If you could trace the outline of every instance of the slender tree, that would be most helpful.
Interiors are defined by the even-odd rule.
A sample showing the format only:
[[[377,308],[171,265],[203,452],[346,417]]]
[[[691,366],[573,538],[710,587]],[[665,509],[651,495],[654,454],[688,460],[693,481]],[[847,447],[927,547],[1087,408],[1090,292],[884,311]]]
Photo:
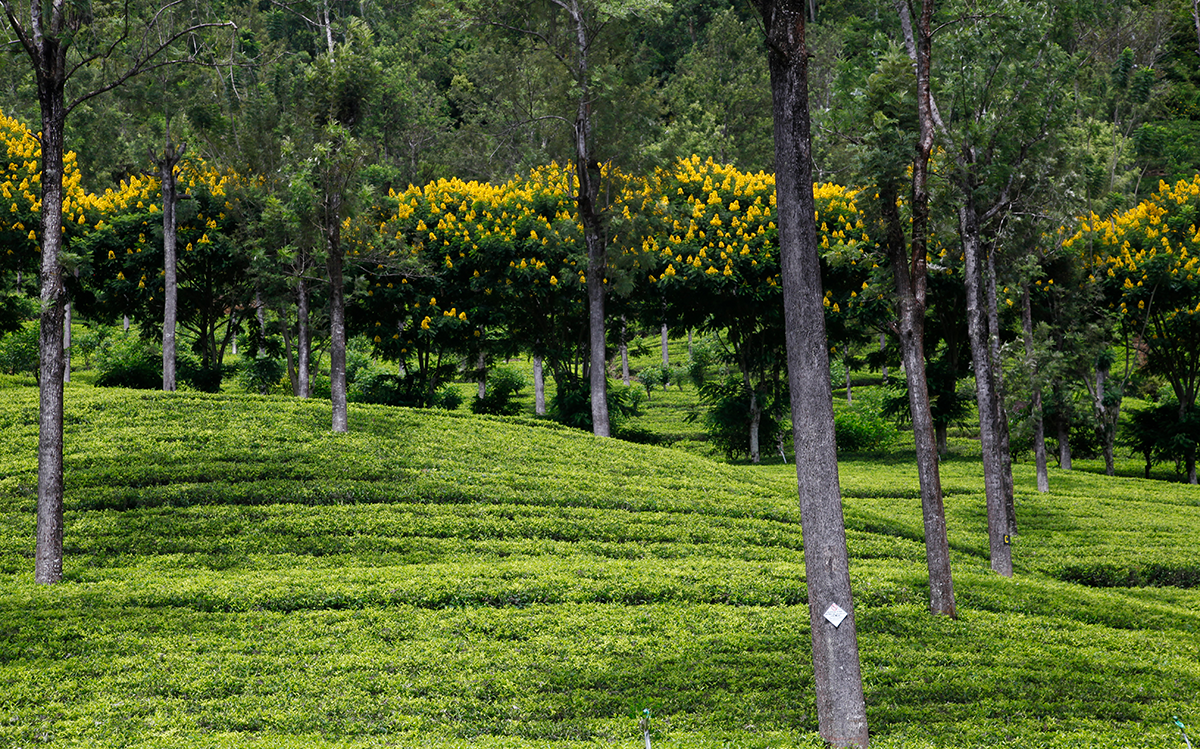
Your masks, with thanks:
[[[878,171],[879,205],[884,227],[884,236],[896,290],[896,320],[891,326],[897,336],[906,378],[922,502],[927,561],[930,579],[930,606],[932,612],[956,617],[956,613],[938,456],[938,441],[932,413],[926,369],[925,319],[927,310],[930,201],[928,184],[929,162],[934,140],[930,84],[933,0],[923,0],[918,10],[915,38],[915,102],[905,96],[898,101],[895,92],[910,89],[911,84],[896,86],[898,60],[884,58],[871,82],[872,98],[893,108],[900,104],[913,111],[890,113],[896,118],[910,121],[915,113],[916,141],[886,118],[877,119],[875,157],[869,160]],[[911,242],[906,242],[898,205],[900,184],[906,166],[911,168]],[[898,0],[902,20],[912,12],[907,0]],[[910,72],[899,80],[913,81]]]
[[[595,131],[604,92],[600,80],[602,39],[613,33],[608,26],[623,20],[653,20],[668,6],[664,0],[549,0],[497,3],[463,0],[457,3],[461,12],[474,24],[493,27],[507,33],[521,35],[537,52],[548,54],[570,83],[572,113],[548,114],[536,119],[559,122],[570,129],[570,160],[574,167],[576,182],[575,202],[588,259],[585,274],[589,325],[588,338],[589,365],[588,372],[593,432],[599,436],[610,436],[607,387],[606,302],[609,266],[601,180],[612,162],[601,158]]]
[[[177,232],[176,220],[177,194],[177,166],[187,149],[186,143],[176,145],[172,139],[168,121],[163,152],[160,156],[151,150],[150,156],[158,168],[162,191],[163,255],[164,277],[164,306],[162,340],[162,389],[168,393],[176,390],[176,338],[178,293],[177,270]]]
[[[807,77],[809,52],[805,36],[805,3],[801,0],[754,0],[766,33],[773,100],[777,203],[790,392],[812,640],[819,729],[823,738],[836,746],[868,746],[868,733],[837,466],[828,347],[826,340],[820,263],[818,254],[813,189]]]
[[[38,522],[34,580],[39,583],[57,583],[62,577],[63,505],[63,330],[67,291],[64,281],[63,242],[63,178],[66,120],[80,103],[115,88],[141,72],[190,59],[165,54],[176,41],[207,28],[233,24],[209,23],[192,24],[172,31],[160,40],[153,32],[162,18],[158,4],[124,4],[118,18],[98,18],[89,5],[61,0],[33,0],[24,4],[8,0],[0,1],[17,46],[26,54],[33,68],[41,114],[42,177],[41,184],[41,309],[40,330]],[[66,88],[80,70],[96,67],[100,76],[90,89],[68,100]],[[106,61],[119,72],[104,76]],[[105,32],[116,27],[116,37],[106,37]]]

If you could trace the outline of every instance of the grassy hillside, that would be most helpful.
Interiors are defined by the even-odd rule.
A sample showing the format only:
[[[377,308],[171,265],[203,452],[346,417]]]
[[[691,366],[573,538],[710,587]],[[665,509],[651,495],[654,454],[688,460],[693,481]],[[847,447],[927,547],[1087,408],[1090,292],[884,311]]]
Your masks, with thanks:
[[[350,435],[329,434],[327,405],[286,399],[94,390],[74,385],[67,391],[67,580],[49,589],[32,585],[37,394],[30,387],[0,390],[0,746],[277,747],[477,746],[512,747],[640,746],[636,716],[652,710],[655,747],[817,746],[795,474],[789,466],[730,466],[683,451],[603,440],[539,422],[368,407],[352,408]],[[963,457],[946,462],[943,472],[960,619],[934,619],[925,612],[924,557],[915,470],[909,461],[848,458],[841,465],[868,709],[876,746],[1182,747],[1170,715],[1200,723],[1200,492],[1195,487],[1054,472],[1051,496],[1036,495],[1031,473],[1018,465],[1017,577],[1006,581],[988,572],[980,465]]]

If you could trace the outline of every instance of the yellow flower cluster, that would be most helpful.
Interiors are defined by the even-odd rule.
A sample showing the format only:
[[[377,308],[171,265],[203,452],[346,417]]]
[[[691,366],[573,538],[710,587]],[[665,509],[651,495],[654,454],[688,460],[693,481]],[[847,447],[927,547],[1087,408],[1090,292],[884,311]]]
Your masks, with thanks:
[[[1091,282],[1100,284],[1107,290],[1110,307],[1124,315],[1136,310],[1165,322],[1173,321],[1180,315],[1200,318],[1200,174],[1190,180],[1182,180],[1172,185],[1161,182],[1156,193],[1132,209],[1106,218],[1093,214],[1082,218],[1077,231],[1063,242],[1063,247],[1077,251],[1083,256]]]

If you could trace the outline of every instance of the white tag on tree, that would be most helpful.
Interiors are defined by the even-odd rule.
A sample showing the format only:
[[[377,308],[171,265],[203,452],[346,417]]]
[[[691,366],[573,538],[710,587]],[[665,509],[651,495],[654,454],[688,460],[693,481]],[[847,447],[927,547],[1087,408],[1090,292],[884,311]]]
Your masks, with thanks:
[[[846,617],[848,613],[835,603],[831,603],[827,610],[825,611],[824,616],[836,629]]]

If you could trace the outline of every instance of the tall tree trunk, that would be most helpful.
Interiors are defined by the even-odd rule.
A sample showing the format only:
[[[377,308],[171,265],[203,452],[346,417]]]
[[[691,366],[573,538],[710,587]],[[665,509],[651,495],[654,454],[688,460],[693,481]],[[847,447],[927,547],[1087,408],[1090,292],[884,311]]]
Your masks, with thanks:
[[[44,38],[41,63],[50,70],[39,70],[37,78],[42,119],[41,236],[41,313],[39,331],[40,360],[39,373],[39,423],[37,533],[35,556],[35,583],[44,584],[61,582],[63,565],[63,377],[64,367],[63,334],[67,295],[61,262],[63,247],[62,220],[64,137],[66,112],[64,99],[65,53],[54,38]]]
[[[486,353],[480,350],[477,361],[477,370],[478,384],[477,397],[481,400],[486,397],[487,370]]]
[[[887,350],[886,349],[887,333],[880,333],[879,340],[879,349],[881,353]],[[881,366],[881,373],[882,379],[885,385],[887,384],[889,373],[887,364],[886,363]]]
[[[298,395],[298,376],[295,351],[293,345],[290,322],[287,318],[286,306],[279,316],[280,328],[284,343],[285,359],[290,386],[293,396]]]
[[[542,355],[535,355],[533,360],[534,374],[535,402],[535,412],[538,416],[546,414],[545,391],[545,387]]]
[[[1000,461],[1000,474],[1003,490],[1005,521],[1009,537],[1015,537],[1017,533],[1009,428],[1005,400],[1004,381],[1000,343],[999,307],[996,280],[994,246],[986,251],[986,263],[984,288],[989,332],[988,339],[994,395],[993,427],[996,436]]]
[[[311,333],[309,319],[309,294],[306,279],[301,275],[297,283],[297,386],[296,395],[300,398],[305,399],[309,398],[311,393],[310,380],[311,343]]]
[[[887,242],[897,290],[897,333],[908,391],[921,496],[928,572],[930,580],[930,609],[934,613],[957,617],[949,555],[948,540],[938,460],[939,444],[932,417],[925,369],[924,346],[924,318],[927,286],[926,249],[928,210],[928,194],[924,184],[928,162],[919,157],[914,163],[913,239],[910,253],[901,232],[895,192],[880,190],[887,232]]]
[[[168,121],[168,129],[163,153],[161,157],[151,152],[151,157],[158,166],[162,193],[162,214],[164,265],[164,311],[162,335],[162,390],[166,392],[176,391],[176,371],[177,293],[177,221],[176,216],[177,194],[176,166],[186,150],[186,144],[181,144],[177,150],[170,136]]]
[[[986,289],[983,275],[984,257],[972,187],[969,183],[961,186],[962,200],[958,212],[965,261],[964,276],[966,290],[968,327],[975,377],[986,498],[991,569],[1004,576],[1012,577],[1011,549],[1002,474],[1003,468],[999,436],[996,432],[995,415],[998,409],[989,338]]]
[[[669,367],[669,350],[668,329],[668,325],[664,322],[661,327],[661,350],[662,366],[665,368]]]
[[[815,226],[807,78],[808,49],[805,38],[804,0],[755,0],[766,30],[773,99],[776,187],[788,368],[798,487],[807,582],[819,732],[833,745],[867,747],[868,734],[838,475],[828,351],[825,333],[820,269]]]
[[[1196,447],[1195,443],[1191,443],[1185,448],[1184,459],[1184,464],[1188,483],[1192,485],[1197,485],[1198,481]],[[1188,419],[1190,410],[1185,402],[1181,402],[1179,417],[1181,423],[1185,423]]]
[[[628,387],[630,384],[630,372],[627,339],[627,323],[625,317],[622,315],[621,322],[620,353],[621,357],[622,379],[624,386]]]
[[[911,247],[906,246],[897,201],[900,186],[892,182],[881,186],[879,202],[886,227],[886,242],[897,292],[897,333],[908,390],[921,495],[927,561],[930,583],[930,608],[933,613],[957,617],[939,466],[939,437],[933,422],[925,368],[924,323],[927,301],[927,263],[929,220],[928,167],[934,136],[930,89],[933,1],[925,0],[918,18],[914,40],[914,67],[916,72],[919,134],[915,156],[912,163],[912,192]],[[881,335],[881,348],[886,341]]]
[[[1060,468],[1063,470],[1072,470],[1072,457],[1070,445],[1070,427],[1065,415],[1059,414],[1057,421],[1057,436],[1059,451],[1059,456]]]
[[[1111,418],[1106,400],[1106,387],[1110,371],[1110,364],[1106,358],[1101,358],[1097,363],[1094,374],[1094,380],[1089,389],[1093,399],[1093,410],[1102,431],[1102,451],[1105,461],[1106,475],[1111,476],[1115,475],[1112,432],[1114,419]]]
[[[330,282],[330,374],[332,417],[332,431],[336,433],[348,432],[346,365],[346,332],[344,298],[343,259],[340,244],[341,221],[340,196],[332,195],[327,198],[330,203],[327,219],[327,266]]]
[[[1025,341],[1024,345],[1026,354],[1026,369],[1030,372],[1032,389],[1031,416],[1034,428],[1034,446],[1038,491],[1042,493],[1049,493],[1049,485],[1044,423],[1042,412],[1042,387],[1037,365],[1033,339],[1032,311],[1029,285],[1027,281],[1023,286],[1022,324]]]
[[[605,303],[607,276],[607,253],[598,207],[600,169],[592,153],[591,92],[588,52],[592,44],[583,8],[574,0],[564,7],[571,15],[576,34],[576,84],[580,90],[574,129],[575,164],[578,181],[577,203],[587,251],[586,281],[589,322],[589,384],[594,435],[606,437],[611,436],[607,401]]]
[[[751,383],[749,374],[743,360],[743,379],[746,390],[749,394],[749,456],[752,463],[758,465],[761,461],[760,430],[762,411],[762,407],[757,394]]]
[[[69,383],[71,380],[71,337],[72,315],[72,305],[69,299],[65,305],[64,312],[63,351],[64,362],[63,377],[64,383]]]

